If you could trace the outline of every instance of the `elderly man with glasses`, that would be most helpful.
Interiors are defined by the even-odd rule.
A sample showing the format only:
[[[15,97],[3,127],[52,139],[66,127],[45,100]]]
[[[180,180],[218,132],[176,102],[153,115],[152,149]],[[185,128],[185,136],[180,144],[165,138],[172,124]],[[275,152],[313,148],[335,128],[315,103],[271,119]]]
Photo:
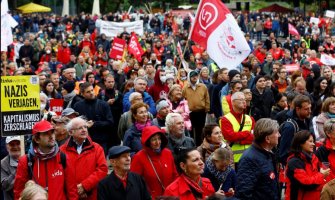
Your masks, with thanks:
[[[80,117],[75,118],[70,120],[66,127],[67,130],[70,136],[68,142],[61,147],[61,151],[65,153],[67,157],[67,167],[71,168],[69,176],[75,182],[78,196],[82,199],[83,198],[92,199],[96,199],[97,193],[97,186],[100,180],[106,177],[108,170],[104,152],[102,147],[98,144],[92,141],[88,134],[88,128],[87,121]]]
[[[243,152],[251,145],[254,138],[253,134],[253,130],[255,122],[253,118],[245,113],[246,105],[246,100],[245,96],[243,92],[235,92],[231,97],[232,104],[232,108],[231,112],[225,115],[221,120],[221,127],[224,138],[230,145],[232,149],[234,156],[234,163],[238,163],[241,157]]]

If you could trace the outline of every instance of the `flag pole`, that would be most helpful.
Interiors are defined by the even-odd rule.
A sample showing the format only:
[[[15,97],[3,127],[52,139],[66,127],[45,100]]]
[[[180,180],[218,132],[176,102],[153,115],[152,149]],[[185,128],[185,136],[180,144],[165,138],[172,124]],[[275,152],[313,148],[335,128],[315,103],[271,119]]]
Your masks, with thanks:
[[[186,42],[182,55],[184,60],[184,56],[187,48],[188,48],[191,35],[192,35],[195,24],[195,20],[197,20],[199,13],[199,9],[201,6],[199,5],[202,5],[202,1],[204,0],[200,0],[199,4],[198,5],[197,11],[195,16],[194,21],[191,27],[191,29]],[[178,71],[180,68],[182,63],[182,59],[180,63],[179,62]]]

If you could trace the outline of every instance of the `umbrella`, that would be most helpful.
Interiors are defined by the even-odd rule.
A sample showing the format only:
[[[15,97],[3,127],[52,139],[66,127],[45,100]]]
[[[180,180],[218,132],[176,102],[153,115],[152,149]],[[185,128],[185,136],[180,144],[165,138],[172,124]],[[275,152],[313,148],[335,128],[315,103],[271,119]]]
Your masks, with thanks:
[[[27,4],[19,7],[16,9],[20,11],[20,12],[24,14],[28,13],[41,12],[50,12],[51,10],[51,8],[37,4],[33,3],[29,3]]]

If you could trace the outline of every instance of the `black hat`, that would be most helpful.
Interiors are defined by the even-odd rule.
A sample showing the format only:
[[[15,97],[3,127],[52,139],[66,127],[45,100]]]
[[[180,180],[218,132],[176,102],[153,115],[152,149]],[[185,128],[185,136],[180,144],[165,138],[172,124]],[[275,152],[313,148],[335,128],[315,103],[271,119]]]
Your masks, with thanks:
[[[127,79],[130,79],[132,74],[138,74],[138,71],[134,69],[132,69],[128,71],[127,75]]]
[[[108,152],[108,155],[109,159],[113,159],[119,157],[121,154],[130,152],[132,150],[127,146],[114,146],[110,148]]]
[[[239,74],[241,73],[237,70],[231,70],[228,72],[229,80],[232,81],[233,77],[234,77],[238,74]]]
[[[262,75],[258,75],[254,78],[254,82],[255,86],[256,84],[260,78],[264,78],[264,76]]]
[[[64,89],[69,93],[70,93],[75,89],[75,85],[74,81],[67,81],[63,86]]]
[[[196,71],[191,71],[189,74],[189,76],[190,78],[194,76],[198,76],[198,72]]]

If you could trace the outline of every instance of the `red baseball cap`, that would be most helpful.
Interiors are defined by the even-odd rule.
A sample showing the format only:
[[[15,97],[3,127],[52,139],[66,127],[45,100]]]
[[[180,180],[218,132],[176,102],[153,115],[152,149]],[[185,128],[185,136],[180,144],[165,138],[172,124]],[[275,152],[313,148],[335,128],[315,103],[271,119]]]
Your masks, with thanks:
[[[42,121],[35,123],[35,125],[33,127],[32,134],[35,135],[38,133],[42,132],[46,132],[50,130],[54,130],[54,128],[51,123],[46,120],[42,120]]]

